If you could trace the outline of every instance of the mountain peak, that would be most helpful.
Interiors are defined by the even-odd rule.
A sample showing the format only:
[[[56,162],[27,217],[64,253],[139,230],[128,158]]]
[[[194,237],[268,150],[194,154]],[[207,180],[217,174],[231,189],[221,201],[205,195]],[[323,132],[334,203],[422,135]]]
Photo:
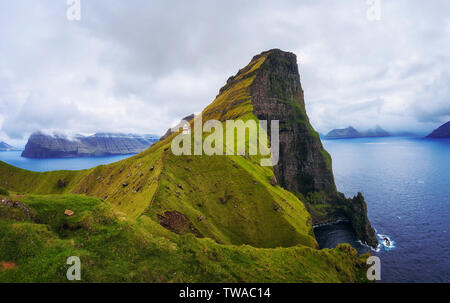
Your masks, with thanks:
[[[338,220],[351,220],[355,231],[359,238],[373,246],[377,245],[375,233],[367,217],[365,202],[362,196],[351,199],[347,199],[337,191],[332,170],[331,157],[323,147],[319,136],[310,123],[305,107],[304,94],[300,80],[296,55],[275,48],[255,56],[248,65],[241,69],[236,75],[229,78],[214,101],[202,113],[203,121],[211,119],[222,121],[238,119],[254,119],[268,121],[278,120],[280,127],[279,139],[280,157],[278,164],[273,167],[274,174],[279,185],[296,194],[304,203],[311,214],[313,223],[317,224],[331,222]],[[316,196],[321,196],[320,201],[311,198]],[[349,129],[359,135],[355,128]],[[270,127],[267,132],[270,140]]]
[[[447,122],[439,127],[440,128],[435,129],[432,133],[427,136],[427,138],[450,138],[450,121]]]
[[[356,129],[351,126],[348,127],[343,129],[335,129],[329,132],[325,137],[325,138],[330,139],[351,138],[357,138],[362,137],[362,134],[356,130]]]

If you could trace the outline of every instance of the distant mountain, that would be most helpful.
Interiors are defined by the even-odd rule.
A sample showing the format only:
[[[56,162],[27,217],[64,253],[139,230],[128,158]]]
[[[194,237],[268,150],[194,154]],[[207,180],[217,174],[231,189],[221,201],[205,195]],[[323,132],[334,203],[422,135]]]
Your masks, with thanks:
[[[97,133],[91,136],[76,135],[73,139],[63,135],[56,134],[52,135],[48,135],[41,132],[36,132],[30,136],[21,157],[32,158],[59,158],[114,155],[131,154],[138,153],[149,147],[154,143],[158,141],[159,137],[155,135],[144,135],[113,133]]]
[[[366,131],[360,132],[354,128],[350,126],[350,127],[343,129],[335,129],[329,132],[324,138],[327,139],[346,139],[353,138],[374,137],[386,137],[391,136],[391,134],[379,126],[373,129],[370,129]]]
[[[19,150],[19,149],[12,146],[4,142],[0,142],[0,152],[3,151],[15,151]]]
[[[327,139],[334,139],[353,138],[359,138],[363,135],[354,128],[350,126],[350,127],[343,129],[335,129],[329,132],[325,137]]]
[[[427,136],[427,138],[450,138],[450,121],[449,121],[433,131],[432,133]]]
[[[386,137],[391,136],[391,134],[379,126],[375,126],[377,127],[374,129],[370,129],[361,133],[362,135],[362,137]]]

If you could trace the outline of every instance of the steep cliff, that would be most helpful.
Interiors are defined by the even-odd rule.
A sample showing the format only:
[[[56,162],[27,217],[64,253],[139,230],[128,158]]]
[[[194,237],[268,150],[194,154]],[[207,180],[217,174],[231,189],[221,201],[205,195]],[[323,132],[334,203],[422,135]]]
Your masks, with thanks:
[[[113,155],[130,154],[139,153],[151,145],[158,140],[157,136],[148,135],[148,137],[130,134],[99,133],[91,136],[78,136],[71,138],[61,135],[48,135],[37,131],[30,136],[21,157],[32,158],[58,158]]]
[[[426,137],[428,138],[450,138],[450,121],[449,121],[438,128]]]
[[[352,199],[348,199],[336,190],[332,169],[332,162],[330,156],[323,147],[318,134],[310,124],[305,108],[304,94],[302,88],[295,54],[274,49],[254,57],[250,64],[235,76],[230,78],[221,92],[225,91],[231,86],[248,79],[253,78],[253,82],[250,86],[250,96],[254,114],[259,120],[280,120],[280,162],[273,168],[276,178],[281,186],[294,193],[304,202],[311,214],[314,224],[321,224],[341,220],[347,220],[351,221],[356,234],[364,242],[374,247],[378,246],[375,232],[367,218],[367,208],[363,196],[359,195]]]

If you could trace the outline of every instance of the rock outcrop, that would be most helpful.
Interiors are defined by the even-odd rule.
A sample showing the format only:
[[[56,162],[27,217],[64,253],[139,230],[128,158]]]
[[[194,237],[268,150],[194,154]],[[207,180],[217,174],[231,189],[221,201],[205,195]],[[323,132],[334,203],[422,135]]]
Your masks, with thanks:
[[[450,121],[449,121],[438,128],[426,137],[428,138],[450,138]]]
[[[151,135],[142,136],[131,134],[105,133],[100,133],[90,136],[83,136],[79,135],[73,138],[69,138],[63,135],[48,135],[41,132],[36,132],[30,136],[21,157],[32,158],[59,158],[114,155],[131,154],[139,153],[150,146],[159,139],[157,136]]]

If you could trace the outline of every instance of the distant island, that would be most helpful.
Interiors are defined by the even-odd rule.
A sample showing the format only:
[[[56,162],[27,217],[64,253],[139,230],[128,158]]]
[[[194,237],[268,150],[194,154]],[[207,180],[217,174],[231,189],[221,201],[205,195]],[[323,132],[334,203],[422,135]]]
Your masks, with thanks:
[[[19,149],[10,145],[5,142],[0,142],[0,152],[7,151],[18,151]]]
[[[346,139],[355,138],[376,137],[386,137],[391,136],[391,134],[379,126],[376,127],[376,128],[361,132],[350,126],[350,127],[343,129],[335,129],[331,131],[326,135],[323,137],[326,139]]]
[[[449,121],[433,131],[432,133],[427,136],[427,138],[450,138],[450,121]]]
[[[138,153],[149,147],[160,139],[158,135],[144,135],[113,133],[99,133],[89,136],[78,135],[72,138],[65,135],[60,135],[56,134],[52,135],[45,134],[41,132],[35,132],[30,136],[21,157],[30,158],[68,158],[94,156],[103,156],[133,154]]]

